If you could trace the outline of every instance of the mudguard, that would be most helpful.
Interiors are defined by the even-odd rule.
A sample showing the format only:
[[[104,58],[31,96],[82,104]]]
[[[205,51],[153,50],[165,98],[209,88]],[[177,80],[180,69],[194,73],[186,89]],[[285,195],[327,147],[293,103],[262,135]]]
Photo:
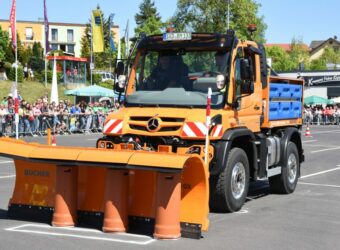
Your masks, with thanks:
[[[241,127],[241,128],[230,129],[226,131],[225,132],[222,137],[222,139],[218,144],[217,148],[216,149],[216,156],[217,156],[216,160],[216,164],[212,167],[210,169],[210,174],[213,175],[217,175],[221,173],[226,165],[226,163],[228,156],[228,152],[230,151],[233,141],[238,138],[241,137],[247,136],[248,137],[253,141],[255,140],[255,136],[253,132],[245,127]],[[256,146],[253,142],[251,146],[252,147],[253,153],[252,155],[252,159],[249,159],[249,163],[253,166],[256,171],[257,169],[257,165],[256,156],[257,158]]]
[[[283,166],[282,160],[285,159],[286,155],[286,151],[289,141],[293,141],[292,140],[296,143],[297,148],[298,148],[300,164],[301,163],[304,161],[304,154],[303,154],[301,138],[300,133],[298,129],[294,127],[288,127],[283,130],[283,135],[281,141],[281,153],[280,166]]]

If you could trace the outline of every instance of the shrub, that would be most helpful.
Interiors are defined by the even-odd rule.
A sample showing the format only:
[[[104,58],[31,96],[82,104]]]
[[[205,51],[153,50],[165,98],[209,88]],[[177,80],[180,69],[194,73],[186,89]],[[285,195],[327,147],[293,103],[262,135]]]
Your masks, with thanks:
[[[18,82],[23,82],[24,80],[24,74],[23,69],[22,67],[18,67]],[[11,67],[10,71],[8,75],[9,80],[14,81],[15,81],[16,76],[15,78],[16,71],[14,67]]]
[[[101,74],[93,74],[93,83],[99,85],[101,82],[102,78]]]
[[[98,85],[102,87],[104,87],[109,89],[113,89],[113,81],[109,82],[111,81],[108,81],[104,82],[100,82]]]
[[[7,62],[5,62],[4,66],[6,73],[7,77],[8,75],[9,77],[10,71],[12,67],[11,63]]]
[[[37,81],[44,82],[45,82],[45,71],[40,72],[42,73],[35,73],[35,77]],[[52,83],[53,71],[49,70],[47,72],[47,81],[48,83]],[[57,73],[57,79],[58,83],[62,82],[63,74],[58,72]]]

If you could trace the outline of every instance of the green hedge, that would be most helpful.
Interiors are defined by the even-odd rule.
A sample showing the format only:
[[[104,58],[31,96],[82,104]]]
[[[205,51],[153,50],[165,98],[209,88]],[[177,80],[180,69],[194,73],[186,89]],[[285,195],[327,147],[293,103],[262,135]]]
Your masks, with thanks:
[[[102,78],[101,74],[93,74],[93,83],[99,85],[101,82]]]
[[[35,74],[35,79],[40,82],[45,82],[45,71],[40,72],[42,73],[35,72],[37,73],[33,73]],[[52,83],[53,73],[53,71],[49,70],[51,71],[47,71],[47,81],[48,83]],[[62,81],[63,75],[62,73],[57,72],[57,80],[59,84]]]
[[[12,81],[16,81],[15,80],[16,69],[13,67],[11,67],[8,75],[8,79]],[[24,80],[24,74],[23,69],[22,67],[18,67],[18,82],[23,82]]]
[[[98,85],[102,87],[108,88],[109,89],[113,89],[113,81],[109,81],[105,82],[100,82]]]

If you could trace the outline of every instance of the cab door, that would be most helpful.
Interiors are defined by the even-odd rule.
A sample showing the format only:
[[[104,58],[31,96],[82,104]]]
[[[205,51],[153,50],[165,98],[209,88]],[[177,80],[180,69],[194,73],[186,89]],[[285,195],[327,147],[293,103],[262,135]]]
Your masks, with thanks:
[[[260,78],[259,56],[253,53],[249,50],[247,46],[241,46],[237,49],[237,53],[234,59],[233,63],[234,77],[234,81],[233,83],[235,87],[234,95],[235,111],[235,116],[238,126],[243,126],[248,128],[254,132],[260,131],[260,124],[262,112],[262,86]],[[246,81],[242,75],[242,67],[244,68],[245,63],[246,63],[251,71],[247,72],[252,76]]]

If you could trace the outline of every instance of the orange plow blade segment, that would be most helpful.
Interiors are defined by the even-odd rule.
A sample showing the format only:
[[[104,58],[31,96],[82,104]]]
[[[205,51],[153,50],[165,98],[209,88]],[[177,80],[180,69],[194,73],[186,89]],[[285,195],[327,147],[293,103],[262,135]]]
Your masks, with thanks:
[[[0,155],[14,159],[16,171],[16,180],[13,194],[10,200],[8,213],[11,218],[48,222],[55,226],[68,226],[75,225],[92,227],[101,229],[105,232],[121,232],[125,231],[152,235],[159,239],[171,239],[180,237],[201,238],[201,232],[208,229],[209,174],[201,158],[196,155],[180,155],[168,153],[126,150],[109,150],[75,147],[55,147],[23,142],[9,139],[0,139]]]

